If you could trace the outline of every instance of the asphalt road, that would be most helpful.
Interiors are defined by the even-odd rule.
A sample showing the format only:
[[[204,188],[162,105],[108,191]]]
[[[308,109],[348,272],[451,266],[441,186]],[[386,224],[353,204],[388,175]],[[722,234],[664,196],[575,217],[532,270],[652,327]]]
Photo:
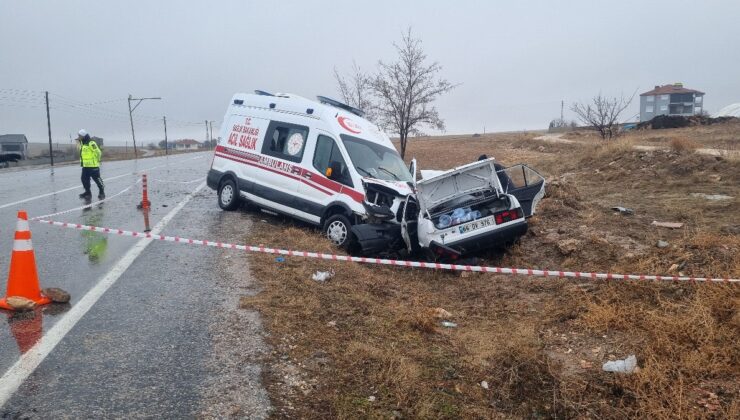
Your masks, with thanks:
[[[260,359],[265,351],[258,315],[237,309],[238,296],[253,292],[245,261],[234,251],[78,231],[31,222],[31,226],[41,287],[59,287],[72,293],[70,305],[51,304],[22,315],[0,310],[0,418],[33,418],[212,417],[241,416],[260,419],[269,413],[269,402],[260,382]],[[141,199],[140,173],[145,172],[149,177],[150,226],[166,235],[244,243],[251,219],[246,213],[221,211],[216,205],[216,194],[202,184],[212,157],[210,152],[106,163],[101,168],[108,198],[133,185],[129,190],[91,208],[52,216],[52,220],[140,231],[144,231],[143,213],[135,208]],[[17,210],[24,209],[33,217],[80,207],[79,167],[67,167],[0,172],[0,293],[4,293]]]

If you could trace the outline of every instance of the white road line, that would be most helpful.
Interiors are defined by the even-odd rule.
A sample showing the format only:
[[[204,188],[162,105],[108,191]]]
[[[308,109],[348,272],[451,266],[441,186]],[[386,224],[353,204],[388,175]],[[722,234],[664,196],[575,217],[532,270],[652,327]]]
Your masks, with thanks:
[[[60,193],[65,192],[72,190],[81,188],[81,185],[76,185],[71,187],[32,197],[21,200],[14,202],[0,205],[0,209],[6,208],[27,202],[46,197]],[[103,178],[104,181],[108,181],[131,175],[137,173],[141,172],[150,171],[167,165],[170,162],[166,163],[149,168],[127,173],[120,175],[112,177],[107,178]],[[179,160],[174,163],[177,163],[192,160],[203,157],[204,156],[197,156],[192,158]]]
[[[31,201],[64,192],[76,189],[80,189],[82,185],[76,185],[71,187],[32,197],[21,200],[14,202],[0,205],[0,209]],[[117,179],[126,176],[132,175],[132,173],[128,173],[116,176],[102,179],[106,181]]]
[[[78,302],[29,350],[0,378],[0,408],[4,405],[20,386],[50,353],[57,345],[128,268],[152,241],[152,239],[145,238],[138,241],[99,282],[88,291],[82,299]],[[159,234],[162,230],[176,215],[206,184],[204,182],[200,184],[166,215],[161,220],[152,230],[152,234]]]

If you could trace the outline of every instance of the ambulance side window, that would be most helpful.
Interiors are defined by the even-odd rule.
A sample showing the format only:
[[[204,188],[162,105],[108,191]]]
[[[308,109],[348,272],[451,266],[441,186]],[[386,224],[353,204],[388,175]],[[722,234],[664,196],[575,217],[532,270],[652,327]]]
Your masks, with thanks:
[[[317,139],[316,148],[313,161],[313,165],[321,174],[325,176],[328,168],[338,169],[337,173],[333,171],[330,179],[335,181],[352,187],[353,185],[349,171],[341,152],[333,139],[327,136],[319,135]]]
[[[262,152],[263,154],[276,157],[282,159],[300,163],[305,149],[305,145],[309,130],[308,127],[299,125],[275,121],[272,121],[268,127],[263,143]]]

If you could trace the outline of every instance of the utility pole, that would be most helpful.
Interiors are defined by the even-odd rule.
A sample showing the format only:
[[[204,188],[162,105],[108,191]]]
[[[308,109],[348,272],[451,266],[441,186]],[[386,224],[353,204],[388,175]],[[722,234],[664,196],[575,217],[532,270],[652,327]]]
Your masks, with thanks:
[[[210,149],[210,145],[209,132],[208,120],[205,120],[206,136],[206,141],[209,149]]]
[[[49,141],[49,145],[50,161],[52,168],[54,165],[53,154],[52,141],[50,123],[49,100],[49,92],[45,91],[46,108],[47,120],[48,135]]]
[[[210,139],[211,145],[213,148],[213,130],[212,123],[215,121],[209,121],[210,135]]]
[[[163,116],[164,130],[165,139],[164,137],[165,143],[165,154],[168,155],[168,144],[167,131],[166,116]]]
[[[564,108],[564,100],[561,100],[561,119],[560,117],[561,123],[563,122],[564,114],[563,112]]]
[[[132,114],[135,109],[140,105],[142,101],[147,100],[161,100],[161,97],[136,98],[133,98],[131,94],[129,94],[128,99],[128,104],[132,134],[134,154],[135,159],[137,159],[137,151],[135,139],[135,134]],[[137,101],[133,109],[131,106],[131,101]]]

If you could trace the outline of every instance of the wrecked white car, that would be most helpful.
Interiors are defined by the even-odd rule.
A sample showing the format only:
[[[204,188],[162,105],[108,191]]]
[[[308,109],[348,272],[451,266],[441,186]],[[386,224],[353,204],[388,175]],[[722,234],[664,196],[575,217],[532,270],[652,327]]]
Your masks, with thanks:
[[[527,232],[526,219],[534,214],[538,203],[544,194],[545,180],[539,173],[525,165],[518,165],[506,168],[499,165],[492,159],[486,159],[446,171],[422,171],[422,179],[411,184],[413,190],[410,194],[408,186],[366,178],[362,181],[367,194],[363,203],[368,215],[366,223],[352,226],[350,240],[346,248],[352,255],[377,256],[398,254],[405,255],[421,253],[434,260],[455,260],[464,255],[483,249],[510,245]],[[412,174],[416,172],[414,161],[411,167]]]

